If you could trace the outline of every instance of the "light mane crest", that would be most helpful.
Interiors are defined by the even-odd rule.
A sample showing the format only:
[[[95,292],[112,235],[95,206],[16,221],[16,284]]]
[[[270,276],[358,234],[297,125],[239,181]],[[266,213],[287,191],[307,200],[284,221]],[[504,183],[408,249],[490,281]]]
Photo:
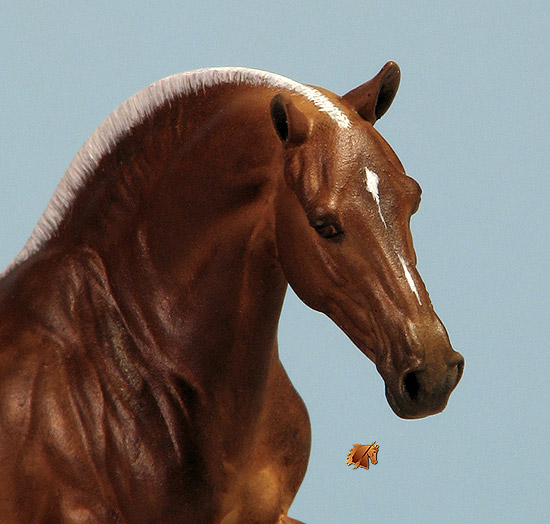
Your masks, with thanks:
[[[197,93],[213,86],[230,83],[286,89],[303,96],[321,112],[326,113],[340,128],[349,128],[351,124],[346,114],[318,90],[280,75],[264,71],[240,67],[220,67],[202,69],[176,74],[162,79],[141,90],[129,98],[114,110],[87,140],[77,153],[58,185],[51,199],[26,243],[19,253],[0,275],[4,274],[38,250],[53,235],[77,194],[104,156],[109,153],[127,131],[139,123],[168,101],[177,97]]]

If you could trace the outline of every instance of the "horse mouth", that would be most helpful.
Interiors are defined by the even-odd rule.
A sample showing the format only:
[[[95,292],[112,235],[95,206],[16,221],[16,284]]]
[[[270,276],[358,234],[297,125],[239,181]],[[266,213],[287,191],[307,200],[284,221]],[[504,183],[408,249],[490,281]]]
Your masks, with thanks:
[[[398,383],[390,382],[385,382],[385,392],[388,403],[396,415],[401,418],[408,419],[422,418],[427,416],[436,414],[444,410],[451,394],[462,377],[464,361],[460,355],[456,353],[457,357],[455,362],[451,364],[443,375],[433,383],[427,382],[425,377],[427,372],[425,368],[409,370],[404,373]]]
[[[441,405],[436,408],[432,407],[426,408],[415,404],[414,400],[411,402],[403,402],[401,399],[399,402],[389,386],[386,385],[385,394],[389,405],[397,416],[404,419],[413,419],[422,418],[439,413],[444,409],[447,403],[446,401]]]

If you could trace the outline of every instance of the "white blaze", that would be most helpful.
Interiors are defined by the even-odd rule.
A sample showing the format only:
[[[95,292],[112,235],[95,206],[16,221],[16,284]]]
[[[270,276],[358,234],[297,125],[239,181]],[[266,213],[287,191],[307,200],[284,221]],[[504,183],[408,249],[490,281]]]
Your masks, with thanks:
[[[365,172],[366,188],[371,194],[378,207],[379,216],[387,229],[387,225],[383,215],[380,202],[379,187],[379,176],[375,173],[365,166]],[[408,284],[421,306],[422,304],[417,287],[405,261],[402,256],[398,254],[398,257],[401,264]]]
[[[379,177],[376,173],[365,167],[366,183],[366,187],[368,191],[372,194],[373,198],[377,205],[379,214],[384,225],[387,229],[387,225],[383,216],[380,203],[379,191],[378,187],[379,183]]]
[[[422,303],[417,289],[411,274],[407,266],[405,261],[401,255],[398,255],[400,261],[404,271],[406,279],[411,289],[416,296],[418,301],[421,306],[423,304]]]

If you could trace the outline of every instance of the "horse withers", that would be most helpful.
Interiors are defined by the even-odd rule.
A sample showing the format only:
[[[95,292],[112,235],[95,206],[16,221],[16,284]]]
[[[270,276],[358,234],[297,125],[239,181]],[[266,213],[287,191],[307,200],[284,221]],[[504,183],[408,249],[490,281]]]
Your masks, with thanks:
[[[288,282],[306,304],[327,314],[376,365],[385,382],[388,402],[398,416],[411,419],[441,412],[462,374],[463,358],[453,350],[417,270],[409,223],[420,201],[420,190],[373,125],[389,108],[399,84],[400,69],[391,61],[371,80],[342,97],[271,73],[242,68],[215,68],[173,75],[137,93],[110,115],[78,152],[23,250],[5,270],[0,281],[0,514],[4,523],[263,523],[294,522],[286,514],[306,471],[310,447],[310,428],[306,408],[286,375],[277,352],[277,326]]]

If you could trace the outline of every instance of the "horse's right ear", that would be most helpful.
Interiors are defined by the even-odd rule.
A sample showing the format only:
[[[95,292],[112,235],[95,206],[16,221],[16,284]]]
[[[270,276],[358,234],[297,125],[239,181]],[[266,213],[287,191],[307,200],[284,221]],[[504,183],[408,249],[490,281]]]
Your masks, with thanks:
[[[290,146],[297,146],[302,144],[306,139],[309,133],[309,122],[307,118],[295,105],[287,94],[277,94],[271,101],[270,107],[272,122],[279,137],[284,144]]]

